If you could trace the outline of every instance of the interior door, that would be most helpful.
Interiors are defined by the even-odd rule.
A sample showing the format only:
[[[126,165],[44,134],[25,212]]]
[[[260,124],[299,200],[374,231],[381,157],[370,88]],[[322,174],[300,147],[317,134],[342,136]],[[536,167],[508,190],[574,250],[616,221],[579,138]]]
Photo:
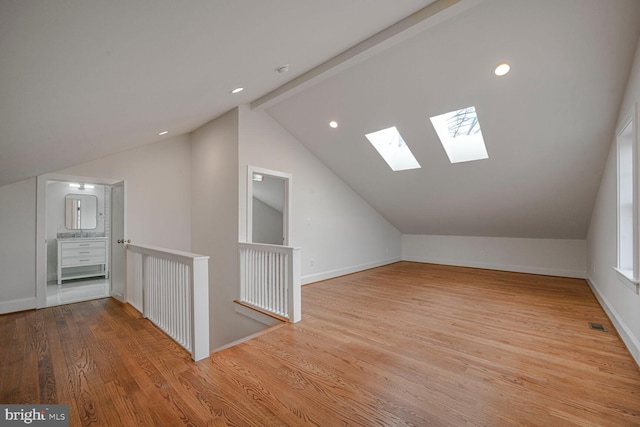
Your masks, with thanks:
[[[111,225],[110,248],[111,246],[110,273],[111,296],[123,302],[126,302],[126,257],[125,234],[126,230],[125,225],[125,190],[124,181],[111,187]]]

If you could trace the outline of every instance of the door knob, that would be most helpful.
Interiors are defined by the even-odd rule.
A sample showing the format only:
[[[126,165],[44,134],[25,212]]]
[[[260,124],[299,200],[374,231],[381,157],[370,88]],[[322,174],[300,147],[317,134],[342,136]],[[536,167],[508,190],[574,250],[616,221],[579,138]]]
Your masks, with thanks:
[[[127,240],[123,239],[118,239],[117,242],[119,244],[131,243],[130,239]]]

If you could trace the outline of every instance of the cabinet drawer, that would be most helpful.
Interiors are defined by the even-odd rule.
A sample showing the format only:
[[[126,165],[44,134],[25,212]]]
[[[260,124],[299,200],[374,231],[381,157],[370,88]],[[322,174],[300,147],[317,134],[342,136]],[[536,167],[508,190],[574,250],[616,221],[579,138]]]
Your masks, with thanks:
[[[84,242],[63,242],[61,245],[62,250],[65,251],[68,249],[74,249],[99,248],[106,249],[106,241],[88,241]]]
[[[72,266],[77,266],[88,265],[101,264],[105,263],[105,255],[99,255],[97,256],[74,257],[64,258],[61,261],[61,267]]]
[[[105,248],[93,248],[89,247],[87,248],[83,248],[63,249],[62,254],[62,258],[75,257],[100,256],[105,256]]]

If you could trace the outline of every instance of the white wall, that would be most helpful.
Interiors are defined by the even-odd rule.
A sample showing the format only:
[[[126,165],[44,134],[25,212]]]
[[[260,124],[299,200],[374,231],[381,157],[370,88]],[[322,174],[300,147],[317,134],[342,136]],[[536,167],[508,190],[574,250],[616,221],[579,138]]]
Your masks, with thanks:
[[[402,256],[404,260],[500,270],[569,277],[584,278],[586,269],[586,240],[578,240],[484,237],[417,235],[403,235],[402,244]]]
[[[197,130],[191,134],[191,162],[193,187],[192,192],[192,252],[209,256],[210,338],[210,345],[212,350],[261,330],[264,325],[235,312],[233,301],[239,297],[238,222],[238,111],[235,109]]]
[[[587,241],[588,251],[588,261],[587,278],[599,300],[616,326],[616,328],[638,364],[640,364],[640,297],[633,288],[627,286],[619,279],[613,269],[617,262],[617,160],[616,159],[615,134],[613,140],[604,143],[612,142],[597,198],[592,215]],[[620,129],[632,110],[634,104],[640,103],[640,50],[637,49],[630,78],[617,122],[616,129]]]
[[[60,174],[111,179],[111,178],[127,180],[126,218],[129,237],[135,242],[186,251],[190,250],[191,229],[190,214],[191,204],[190,145],[188,136],[180,136],[72,167],[56,172]],[[0,270],[2,277],[0,284],[0,313],[35,308],[36,292],[36,178],[0,187]]]
[[[183,135],[146,145],[97,160],[74,166],[57,172],[61,174],[122,180],[126,181],[125,217],[128,237],[134,243],[168,248],[188,252],[191,248],[191,178],[190,165],[191,161],[189,135]]]
[[[283,213],[266,204],[260,200],[254,197],[252,202],[253,212],[252,221],[252,241],[255,243],[262,243],[278,245],[283,245]]]
[[[36,306],[35,258],[36,230],[36,178],[32,178],[0,187],[0,314],[10,312],[30,309]]]
[[[395,228],[291,135],[287,132],[265,112],[252,111],[246,106],[240,106],[240,240],[246,240],[247,169],[249,165],[292,174],[292,196],[290,246],[301,247],[301,268],[303,284],[325,279],[400,260],[401,253],[401,233]]]

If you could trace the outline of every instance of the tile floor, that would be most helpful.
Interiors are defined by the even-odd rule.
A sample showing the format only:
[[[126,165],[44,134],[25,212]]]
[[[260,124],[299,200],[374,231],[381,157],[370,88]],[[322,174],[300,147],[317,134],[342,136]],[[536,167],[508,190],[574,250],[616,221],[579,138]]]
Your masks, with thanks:
[[[100,279],[66,281],[61,285],[57,285],[56,282],[49,282],[47,286],[47,306],[53,306],[78,302],[107,297],[109,296],[109,280],[102,278]]]

